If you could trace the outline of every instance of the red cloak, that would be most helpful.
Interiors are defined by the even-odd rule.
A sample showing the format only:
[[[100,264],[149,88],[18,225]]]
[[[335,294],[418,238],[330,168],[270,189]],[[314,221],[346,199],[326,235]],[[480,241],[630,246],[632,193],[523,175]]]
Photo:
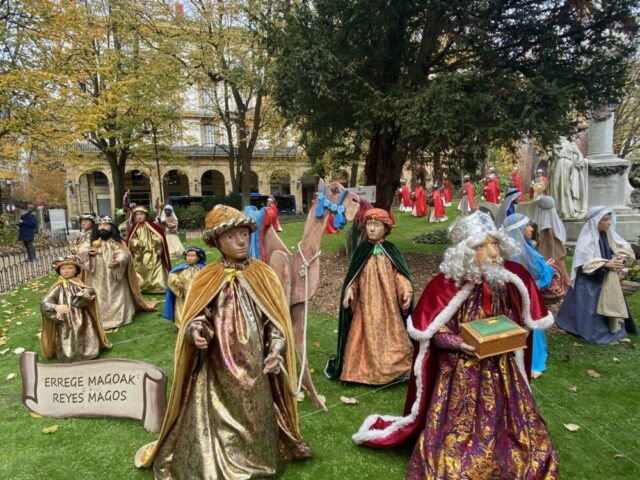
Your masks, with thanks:
[[[415,201],[416,217],[422,217],[428,214],[427,206],[426,197],[424,189],[420,185],[415,192]]]
[[[163,266],[168,273],[171,269],[171,263],[168,246],[166,240],[165,232],[161,226],[155,222],[147,220],[144,222],[140,222],[133,224],[128,233],[126,242],[128,247],[131,238],[136,230],[144,223],[156,233],[161,236],[162,240],[163,250],[162,254],[161,259]]]
[[[443,181],[443,187],[444,201],[448,203],[451,203],[453,196],[451,185],[451,184],[448,179],[447,179]]]
[[[356,443],[375,448],[389,448],[396,447],[419,435],[423,428],[433,389],[440,369],[436,346],[429,347],[430,339],[454,315],[470,294],[474,284],[468,283],[460,287],[441,273],[429,282],[411,316],[407,321],[409,333],[414,345],[414,359],[406,397],[403,415],[399,417],[374,415],[367,417],[360,429],[352,438]],[[549,314],[532,277],[523,265],[510,261],[505,261],[504,268],[513,274],[507,286],[516,322],[529,328],[547,328],[553,324],[553,317]],[[524,362],[528,379],[530,379],[531,363],[531,335],[529,335],[524,353]]]
[[[401,201],[403,206],[408,208],[412,208],[412,204],[410,196],[410,191],[407,185],[402,185],[401,188]]]
[[[472,184],[469,180],[465,182],[465,188],[467,195],[470,209],[475,211],[476,206],[475,202],[474,189]]]
[[[442,197],[439,191],[435,190],[433,193],[433,197],[434,213],[436,218],[441,218],[446,216],[444,204]]]
[[[523,202],[525,199],[525,197],[519,170],[512,174],[512,180],[515,188],[517,188],[520,192],[519,202]]]
[[[499,204],[499,190],[496,186],[495,180],[490,180],[487,184],[485,194],[485,200],[490,203]]]

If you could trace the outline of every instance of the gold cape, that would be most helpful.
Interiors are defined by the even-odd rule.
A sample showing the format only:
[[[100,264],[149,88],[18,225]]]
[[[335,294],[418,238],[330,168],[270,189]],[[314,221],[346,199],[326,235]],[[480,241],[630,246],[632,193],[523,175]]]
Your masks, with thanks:
[[[132,254],[124,242],[120,242],[110,239],[120,248],[125,251],[129,257],[129,261],[127,264],[127,278],[133,299],[136,306],[136,311],[154,311],[157,302],[148,302],[143,299],[138,280]]]
[[[56,323],[41,314],[41,326],[42,330],[40,338],[41,349],[45,357],[50,359],[56,356]],[[100,346],[100,350],[111,348],[111,344],[107,338],[101,323],[96,306],[97,302],[93,300],[85,307],[89,314],[94,327],[98,333]],[[90,288],[77,278],[66,279],[70,283],[82,288]],[[62,282],[60,279],[51,286],[49,291],[61,284]]]
[[[192,371],[193,363],[197,348],[185,339],[185,326],[202,311],[217,295],[228,281],[223,262],[219,261],[206,266],[196,275],[189,289],[185,302],[185,306],[180,323],[175,352],[174,375],[168,406],[158,440],[140,448],[135,457],[135,465],[140,468],[151,466],[162,443],[170,431],[178,417],[188,381]],[[243,270],[235,272],[243,287],[247,288],[259,308],[284,335],[286,352],[284,364],[288,377],[281,372],[276,378],[285,396],[285,404],[291,418],[297,436],[301,437],[298,423],[297,402],[292,392],[296,390],[296,356],[290,313],[279,279],[273,270],[260,260],[251,259],[249,265]]]

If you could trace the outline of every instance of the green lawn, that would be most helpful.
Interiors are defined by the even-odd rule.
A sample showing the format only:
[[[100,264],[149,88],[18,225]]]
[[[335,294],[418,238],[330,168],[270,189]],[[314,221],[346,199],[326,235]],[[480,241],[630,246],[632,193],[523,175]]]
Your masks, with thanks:
[[[548,335],[550,356],[547,373],[533,383],[534,394],[552,433],[554,442],[560,453],[561,479],[640,479],[640,441],[638,435],[640,401],[637,369],[640,365],[639,352],[628,344],[613,346],[588,346],[567,335],[552,333]],[[18,358],[12,351],[18,347],[38,351],[39,301],[54,278],[48,277],[0,297],[0,327],[7,343],[0,348],[0,368],[0,479],[151,479],[151,472],[134,469],[133,456],[138,447],[157,436],[143,430],[141,422],[132,420],[31,418],[21,402],[21,388]],[[337,319],[312,311],[309,328],[310,362],[317,388],[327,397],[328,413],[314,412],[307,400],[300,404],[302,432],[316,454],[314,460],[287,465],[281,479],[325,479],[402,478],[412,447],[386,451],[377,451],[355,446],[350,438],[367,414],[376,413],[400,414],[404,399],[405,383],[378,390],[362,386],[343,386],[338,382],[329,382],[322,373],[325,362],[335,349]],[[109,335],[114,347],[104,358],[126,357],[143,360],[161,367],[171,376],[175,334],[172,326],[157,313],[138,315],[133,324]],[[417,234],[444,227],[398,213],[399,226],[390,238],[404,251],[443,251],[443,246],[415,245],[410,241]],[[284,225],[283,239],[290,247],[296,244],[302,231],[302,223]],[[322,251],[333,251],[343,244],[342,235],[324,237]],[[640,296],[631,297],[630,305],[636,317],[640,319]],[[342,404],[338,398],[343,395],[358,397],[359,404],[351,406]],[[562,426],[573,422],[582,428],[572,434]],[[60,425],[57,433],[43,434],[42,427]],[[602,376],[596,379],[585,375],[590,368]],[[15,373],[17,378],[6,380],[9,373]],[[578,386],[576,394],[568,389]]]

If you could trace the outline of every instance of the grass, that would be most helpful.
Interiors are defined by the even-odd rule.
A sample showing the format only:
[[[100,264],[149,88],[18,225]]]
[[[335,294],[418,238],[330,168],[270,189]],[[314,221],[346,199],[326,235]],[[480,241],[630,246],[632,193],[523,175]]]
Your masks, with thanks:
[[[534,395],[551,432],[555,446],[560,452],[561,479],[631,479],[640,477],[640,441],[637,434],[640,414],[640,398],[637,394],[640,352],[623,344],[614,346],[587,346],[569,335],[553,332],[548,335],[550,357],[547,373],[533,383]],[[157,435],[144,431],[141,422],[125,419],[79,419],[31,418],[22,403],[18,358],[11,350],[20,347],[38,352],[39,302],[54,278],[49,276],[0,297],[0,328],[7,341],[0,350],[10,349],[0,357],[0,479],[152,479],[151,471],[134,469],[132,456],[141,445],[155,439]],[[362,386],[347,386],[327,380],[321,372],[327,359],[335,350],[337,319],[318,312],[311,312],[309,331],[309,357],[316,386],[327,398],[329,413],[315,412],[307,400],[300,404],[301,428],[315,455],[314,460],[288,465],[282,475],[283,479],[319,479],[403,478],[411,447],[381,451],[357,447],[350,439],[368,413],[399,414],[402,408],[406,385],[400,384],[379,390]],[[110,335],[114,348],[102,357],[139,359],[161,367],[171,377],[175,334],[172,326],[157,313],[137,315],[134,323]],[[443,246],[418,245],[410,242],[417,234],[446,227],[442,225],[426,225],[424,220],[397,213],[399,225],[390,238],[403,251],[442,251]],[[303,224],[285,224],[282,237],[289,247],[295,246],[302,232]],[[342,234],[323,237],[322,251],[335,251],[345,242]],[[640,319],[640,296],[630,298],[631,311]],[[339,396],[358,397],[359,404],[351,406],[340,403]],[[580,431],[571,433],[562,426],[568,422],[580,425]],[[55,434],[43,434],[40,429],[53,425],[61,426]],[[601,378],[591,378],[585,374],[590,369],[600,372]],[[17,373],[17,378],[6,380],[9,373]],[[210,259],[218,256],[209,248]],[[576,394],[568,389],[578,386]]]

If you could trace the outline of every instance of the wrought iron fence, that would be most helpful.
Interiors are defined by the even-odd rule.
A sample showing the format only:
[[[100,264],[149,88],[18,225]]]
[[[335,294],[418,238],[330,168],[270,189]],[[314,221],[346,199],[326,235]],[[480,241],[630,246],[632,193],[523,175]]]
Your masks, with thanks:
[[[17,249],[7,250],[0,253],[0,293],[8,292],[20,285],[45,275],[51,273],[53,261],[58,257],[70,254],[70,246],[66,238],[62,236],[43,245],[36,245],[36,260],[30,262],[25,251]]]

